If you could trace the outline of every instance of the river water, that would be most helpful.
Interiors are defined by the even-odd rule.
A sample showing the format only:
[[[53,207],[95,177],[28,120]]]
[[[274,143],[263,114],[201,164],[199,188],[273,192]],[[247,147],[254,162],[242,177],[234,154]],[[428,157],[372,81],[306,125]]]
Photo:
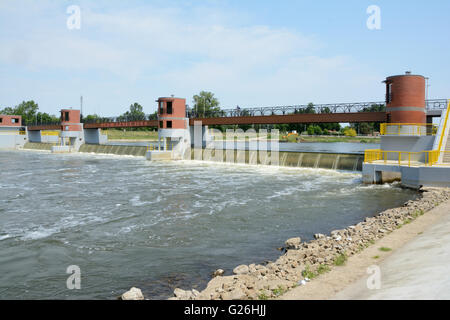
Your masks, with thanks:
[[[175,287],[203,289],[214,269],[223,268],[229,274],[236,265],[274,260],[281,254],[276,248],[281,247],[287,238],[298,236],[305,240],[311,239],[314,233],[325,233],[354,224],[384,209],[400,205],[417,196],[414,192],[391,185],[362,185],[360,173],[314,169],[235,165],[189,161],[169,162],[150,162],[138,157],[82,154],[56,155],[44,152],[24,151],[0,151],[0,299],[114,299],[132,286],[140,287],[148,299],[167,298]],[[71,265],[78,265],[81,271],[81,290],[70,290],[66,288],[67,268]]]

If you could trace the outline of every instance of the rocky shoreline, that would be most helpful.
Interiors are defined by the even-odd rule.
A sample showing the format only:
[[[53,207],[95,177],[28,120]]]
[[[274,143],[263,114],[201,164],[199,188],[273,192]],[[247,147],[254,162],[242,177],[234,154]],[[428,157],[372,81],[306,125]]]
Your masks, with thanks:
[[[285,243],[285,253],[275,261],[264,265],[260,264],[240,265],[233,270],[233,275],[224,276],[224,270],[218,269],[213,273],[213,277],[203,291],[175,289],[174,294],[169,300],[263,300],[277,298],[289,290],[300,285],[305,285],[310,281],[334,268],[344,264],[348,257],[356,254],[373,244],[379,239],[421,216],[441,203],[450,199],[450,188],[425,188],[420,191],[420,198],[408,201],[401,207],[388,209],[355,225],[339,230],[334,230],[329,235],[315,234],[313,240],[303,243],[299,237],[288,239]],[[130,296],[125,293],[121,298],[126,300]],[[143,296],[138,294],[139,298],[143,300]]]

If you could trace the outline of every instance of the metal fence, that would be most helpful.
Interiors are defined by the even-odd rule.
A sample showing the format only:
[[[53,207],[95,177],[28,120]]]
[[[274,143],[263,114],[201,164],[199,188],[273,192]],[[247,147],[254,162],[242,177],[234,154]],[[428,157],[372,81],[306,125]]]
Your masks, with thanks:
[[[254,107],[244,108],[238,107],[231,109],[223,109],[216,111],[198,112],[193,108],[187,107],[186,113],[186,117],[191,118],[235,117],[250,116],[260,116],[281,115],[311,113],[346,113],[369,112],[384,111],[382,110],[371,110],[372,106],[377,106],[381,109],[385,106],[385,102],[356,102],[354,103],[316,104],[279,106],[259,107]],[[111,123],[135,121],[157,120],[154,113],[139,117],[127,116],[110,117],[82,118],[81,123]],[[425,101],[427,110],[445,110],[449,100],[445,99],[434,99]],[[24,125],[52,125],[59,124],[59,122],[39,122],[38,118],[34,123],[28,123]]]

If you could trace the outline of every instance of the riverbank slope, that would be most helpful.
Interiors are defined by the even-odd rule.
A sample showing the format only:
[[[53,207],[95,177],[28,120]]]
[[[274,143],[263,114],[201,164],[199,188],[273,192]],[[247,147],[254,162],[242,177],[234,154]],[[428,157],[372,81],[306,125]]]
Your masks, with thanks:
[[[355,225],[342,230],[335,230],[328,236],[317,233],[314,240],[302,243],[300,238],[289,239],[286,243],[287,252],[274,262],[263,265],[242,265],[234,268],[234,275],[214,277],[208,284],[207,288],[201,292],[175,289],[175,299],[313,299],[325,299],[332,298],[337,292],[366,275],[367,267],[380,262],[385,257],[389,255],[392,250],[398,248],[438,220],[440,215],[435,212],[446,213],[450,194],[450,189],[427,188],[423,190],[421,198],[413,201],[409,201],[401,207],[386,210],[377,215]],[[444,210],[440,205],[446,201]]]
[[[295,288],[281,297],[281,299],[418,299],[450,299],[450,281],[447,276],[450,271],[450,235],[448,231],[450,226],[450,199],[410,223],[405,224],[402,228],[387,235],[357,255],[350,257],[345,265],[337,268],[302,287]],[[373,285],[374,266],[379,268],[379,288]]]

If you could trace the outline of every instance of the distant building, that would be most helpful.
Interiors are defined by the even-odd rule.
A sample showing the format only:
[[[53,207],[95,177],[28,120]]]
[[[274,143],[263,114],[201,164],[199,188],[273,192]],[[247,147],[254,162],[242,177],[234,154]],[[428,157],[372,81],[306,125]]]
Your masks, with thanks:
[[[14,127],[21,127],[22,125],[22,117],[17,115],[0,115],[0,126],[5,127],[5,126]]]

